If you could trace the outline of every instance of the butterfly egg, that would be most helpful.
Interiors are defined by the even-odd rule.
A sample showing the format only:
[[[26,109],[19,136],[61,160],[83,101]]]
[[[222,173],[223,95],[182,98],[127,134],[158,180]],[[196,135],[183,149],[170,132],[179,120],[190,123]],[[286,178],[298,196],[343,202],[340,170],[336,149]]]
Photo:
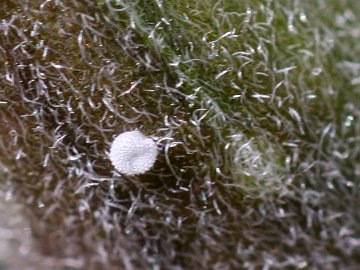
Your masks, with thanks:
[[[132,131],[119,134],[114,140],[111,146],[110,151],[109,158],[112,164],[118,172],[127,175],[133,175],[142,174],[146,172],[151,169],[155,162],[158,154],[157,146],[153,139],[150,138],[138,131]]]

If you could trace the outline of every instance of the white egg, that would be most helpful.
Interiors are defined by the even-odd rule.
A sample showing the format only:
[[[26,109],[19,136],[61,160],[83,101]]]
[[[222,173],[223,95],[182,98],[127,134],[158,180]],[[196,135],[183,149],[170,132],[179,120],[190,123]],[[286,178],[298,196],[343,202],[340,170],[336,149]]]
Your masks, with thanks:
[[[109,157],[112,164],[117,171],[126,175],[133,175],[142,174],[146,172],[151,169],[155,162],[158,154],[157,146],[153,139],[150,138],[138,131],[132,131],[119,134],[114,140],[111,146],[110,151]]]

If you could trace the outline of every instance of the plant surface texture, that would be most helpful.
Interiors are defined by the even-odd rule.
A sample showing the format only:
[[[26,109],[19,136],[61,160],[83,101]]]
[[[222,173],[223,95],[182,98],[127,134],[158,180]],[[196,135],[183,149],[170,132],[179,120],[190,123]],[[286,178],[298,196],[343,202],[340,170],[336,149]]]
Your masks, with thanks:
[[[58,262],[55,269],[114,270],[184,270],[299,269],[360,270],[360,22],[359,0],[181,0],[1,0],[0,19],[0,185],[22,208],[35,246],[27,250]],[[109,158],[112,142],[123,132],[134,132],[150,143],[155,162],[138,172],[121,164],[124,173],[115,169]],[[137,150],[141,148],[134,140],[130,141]]]

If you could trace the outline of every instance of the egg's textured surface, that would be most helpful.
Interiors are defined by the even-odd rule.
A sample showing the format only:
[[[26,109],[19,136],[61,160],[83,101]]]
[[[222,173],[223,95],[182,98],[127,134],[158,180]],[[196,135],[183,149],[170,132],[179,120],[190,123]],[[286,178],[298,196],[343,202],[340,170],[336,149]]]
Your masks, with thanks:
[[[157,147],[155,143],[152,139],[147,137],[139,131],[131,131],[129,132],[125,132],[117,136],[111,145],[109,157],[112,164],[120,173],[127,175],[131,175],[142,174],[149,170],[154,164],[156,160],[157,154]]]

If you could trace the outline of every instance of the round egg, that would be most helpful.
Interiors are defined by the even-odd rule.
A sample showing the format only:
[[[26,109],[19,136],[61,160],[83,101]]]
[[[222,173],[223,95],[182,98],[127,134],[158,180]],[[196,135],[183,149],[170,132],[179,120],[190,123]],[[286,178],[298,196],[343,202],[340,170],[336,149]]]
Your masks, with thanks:
[[[150,138],[138,131],[132,131],[119,134],[114,140],[111,146],[110,151],[109,158],[112,164],[118,172],[127,175],[133,175],[142,174],[146,172],[151,169],[155,162],[158,154],[157,146],[153,139]]]

